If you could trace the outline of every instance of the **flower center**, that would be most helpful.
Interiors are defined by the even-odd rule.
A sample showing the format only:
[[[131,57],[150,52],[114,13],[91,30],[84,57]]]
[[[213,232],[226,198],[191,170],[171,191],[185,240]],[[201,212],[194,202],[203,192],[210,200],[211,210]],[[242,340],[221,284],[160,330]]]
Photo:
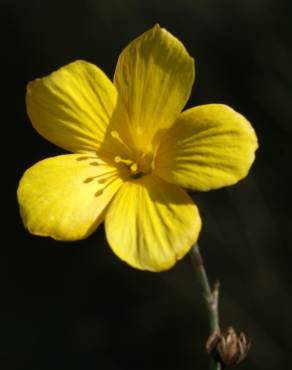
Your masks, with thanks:
[[[143,154],[135,160],[122,158],[120,156],[116,156],[113,160],[117,163],[120,163],[126,166],[129,170],[132,178],[136,178],[134,179],[140,178],[145,175],[150,174],[152,171],[152,166],[153,158],[152,154],[148,153],[149,154]]]
[[[118,155],[114,157],[115,163],[120,164],[128,169],[132,178],[136,179],[140,178],[145,175],[151,174],[153,167],[153,153],[140,151],[136,149],[129,150],[129,148],[124,142],[117,131],[112,131],[111,135],[118,145],[123,155]]]

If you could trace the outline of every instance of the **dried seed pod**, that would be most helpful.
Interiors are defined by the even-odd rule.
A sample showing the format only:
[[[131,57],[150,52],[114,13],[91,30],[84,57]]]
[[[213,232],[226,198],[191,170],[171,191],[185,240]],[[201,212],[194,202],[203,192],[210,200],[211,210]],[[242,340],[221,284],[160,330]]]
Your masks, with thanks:
[[[240,333],[238,337],[235,331],[232,327],[228,327],[221,333],[215,332],[211,334],[207,341],[206,346],[207,352],[217,361],[221,363],[223,367],[232,367],[238,364],[246,357],[250,347],[250,341],[247,341],[246,337],[244,333]]]

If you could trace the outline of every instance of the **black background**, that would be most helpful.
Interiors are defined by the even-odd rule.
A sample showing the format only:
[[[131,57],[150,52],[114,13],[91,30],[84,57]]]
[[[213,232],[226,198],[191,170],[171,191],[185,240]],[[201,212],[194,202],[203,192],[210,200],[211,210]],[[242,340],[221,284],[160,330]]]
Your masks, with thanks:
[[[291,212],[290,199],[292,103],[292,2],[281,0],[212,1],[208,0],[138,1],[96,0],[74,1],[0,0],[1,79],[2,215],[0,273],[1,304],[0,309],[0,367],[6,370],[94,370],[122,370],[126,369],[179,370],[207,369],[208,360],[203,349],[208,330],[207,319],[199,289],[188,259],[181,260],[171,271],[155,274],[132,269],[115,257],[106,243],[102,225],[88,240],[76,243],[64,243],[28,235],[21,224],[15,194],[18,182],[25,169],[44,158],[64,152],[41,138],[33,129],[26,115],[24,99],[26,82],[49,73],[72,60],[83,59],[96,64],[112,78],[118,54],[130,41],[158,22],[179,38],[196,60],[196,81],[188,106],[214,102],[228,104],[245,115],[253,123],[259,138],[260,148],[250,175],[236,186],[208,193],[195,194],[194,198],[200,208],[204,224],[200,239],[201,250],[211,279],[219,278],[222,284],[220,306],[222,326],[232,325],[238,330],[244,330],[253,341],[249,357],[239,368],[253,370],[290,369],[292,347],[291,246]]]

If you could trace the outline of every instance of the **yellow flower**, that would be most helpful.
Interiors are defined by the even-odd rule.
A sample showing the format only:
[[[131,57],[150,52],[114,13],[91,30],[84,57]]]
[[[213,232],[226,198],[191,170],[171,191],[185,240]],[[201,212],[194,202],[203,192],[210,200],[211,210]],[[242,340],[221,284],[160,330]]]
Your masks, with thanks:
[[[183,187],[200,192],[233,184],[246,176],[254,158],[257,142],[253,128],[244,117],[227,106],[219,104],[203,105],[181,112],[190,95],[194,79],[194,62],[181,42],[164,29],[157,25],[129,44],[119,56],[113,84],[98,67],[84,61],[77,61],[65,66],[48,76],[29,83],[26,98],[28,114],[35,129],[48,140],[74,154],[62,155],[40,161],[25,172],[20,182],[18,193],[21,214],[25,227],[33,234],[51,237],[58,240],[70,241],[86,238],[104,221],[107,239],[115,254],[132,266],[145,270],[156,271],[168,269],[186,254],[197,240],[201,227],[201,221],[197,208]]]

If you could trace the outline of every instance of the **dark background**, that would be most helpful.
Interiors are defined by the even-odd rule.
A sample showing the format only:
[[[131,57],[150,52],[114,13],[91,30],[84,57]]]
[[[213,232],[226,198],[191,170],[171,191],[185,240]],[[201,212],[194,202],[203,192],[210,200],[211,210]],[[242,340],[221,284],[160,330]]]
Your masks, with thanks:
[[[40,137],[31,127],[25,111],[25,88],[28,81],[47,74],[69,62],[81,58],[96,64],[112,78],[119,53],[130,41],[158,22],[179,38],[196,60],[196,82],[188,106],[214,102],[228,104],[246,115],[256,129],[260,144],[256,161],[249,176],[234,187],[193,196],[200,208],[204,224],[200,239],[201,250],[211,279],[219,278],[222,284],[220,306],[222,326],[232,325],[239,331],[244,330],[253,342],[249,357],[237,368],[253,370],[291,369],[292,340],[291,253],[291,221],[290,190],[292,131],[292,2],[281,0],[212,1],[208,0],[139,1],[97,0],[74,1],[0,0],[1,97],[2,199],[2,227],[0,269],[0,367],[6,370],[125,370],[129,369],[182,370],[207,369],[208,360],[203,349],[208,330],[208,323],[199,288],[187,257],[169,271],[157,274],[138,271],[129,267],[113,255],[105,240],[103,226],[86,241],[67,244],[29,235],[22,227],[15,195],[18,182],[25,169],[40,160],[63,152]]]

